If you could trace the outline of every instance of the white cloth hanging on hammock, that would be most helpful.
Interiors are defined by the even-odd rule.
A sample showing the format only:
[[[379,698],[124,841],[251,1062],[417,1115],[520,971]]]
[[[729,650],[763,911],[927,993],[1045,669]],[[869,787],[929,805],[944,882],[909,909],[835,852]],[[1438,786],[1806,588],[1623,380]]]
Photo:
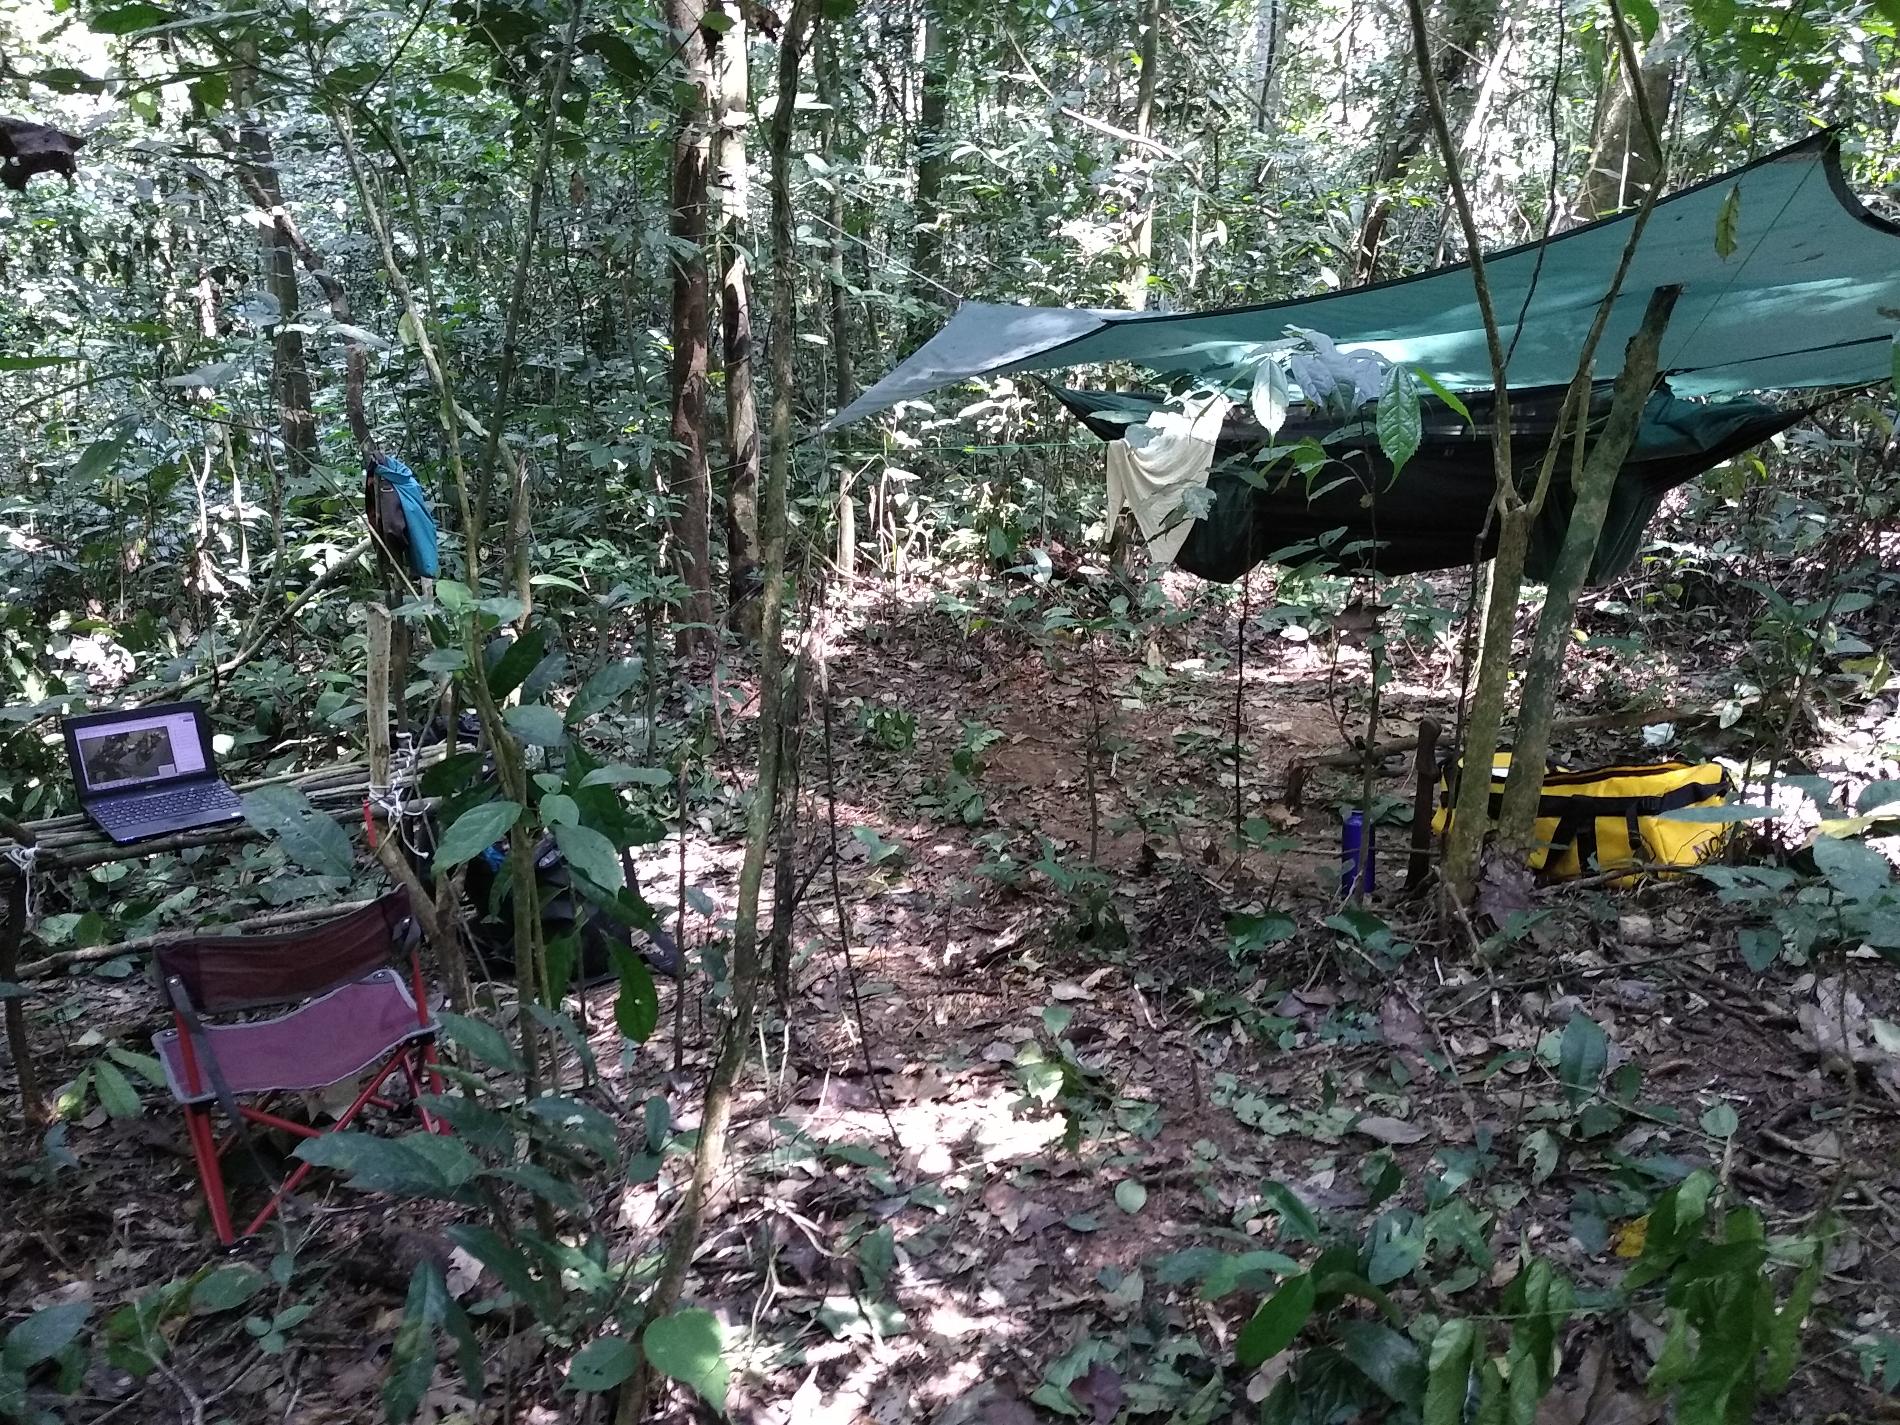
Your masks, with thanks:
[[[1222,425],[1233,402],[1220,393],[1188,399],[1180,409],[1160,409],[1144,423],[1130,426],[1121,439],[1107,443],[1107,507],[1111,526],[1124,508],[1131,510],[1154,559],[1163,563],[1172,562],[1193,527],[1195,517],[1180,509],[1187,491],[1205,488]]]

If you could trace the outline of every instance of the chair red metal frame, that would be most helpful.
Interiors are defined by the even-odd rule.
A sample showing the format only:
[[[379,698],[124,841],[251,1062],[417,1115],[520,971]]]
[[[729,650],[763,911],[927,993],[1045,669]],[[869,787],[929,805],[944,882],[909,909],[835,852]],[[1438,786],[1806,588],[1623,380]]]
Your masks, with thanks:
[[[405,892],[399,889],[346,916],[303,930],[275,934],[207,936],[166,944],[156,951],[156,975],[172,1010],[174,1027],[152,1037],[173,1094],[184,1111],[188,1137],[214,1230],[225,1246],[259,1231],[315,1166],[301,1162],[283,1181],[241,1234],[236,1232],[220,1160],[236,1142],[248,1140],[248,1123],[309,1139],[346,1128],[368,1107],[395,1108],[380,1091],[399,1070],[409,1085],[422,1126],[433,1133],[447,1129],[419,1103],[422,1092],[442,1086],[435,1065],[436,1026],[429,1012],[420,964],[419,935]],[[278,1095],[328,1087],[368,1071],[368,1079],[336,1122],[323,1129],[285,1117],[265,1107]],[[214,1025],[202,1023],[199,1012],[233,1011],[294,1005],[276,1018]],[[225,1112],[232,1129],[221,1141],[211,1124],[214,1108]],[[407,954],[407,981],[389,965],[398,950]]]

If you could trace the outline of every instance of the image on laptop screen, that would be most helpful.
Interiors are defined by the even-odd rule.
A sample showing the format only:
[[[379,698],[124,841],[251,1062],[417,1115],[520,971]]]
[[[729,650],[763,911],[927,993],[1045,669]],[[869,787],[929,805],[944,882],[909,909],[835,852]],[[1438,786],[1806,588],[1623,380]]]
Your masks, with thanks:
[[[109,791],[203,772],[207,768],[193,712],[188,709],[91,725],[75,731],[82,773],[88,791]]]

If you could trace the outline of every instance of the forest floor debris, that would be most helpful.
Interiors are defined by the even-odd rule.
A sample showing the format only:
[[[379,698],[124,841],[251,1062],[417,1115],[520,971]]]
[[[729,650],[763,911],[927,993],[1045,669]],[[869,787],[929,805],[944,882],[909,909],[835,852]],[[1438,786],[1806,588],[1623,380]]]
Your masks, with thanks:
[[[1639,1252],[1654,1193],[1698,1165],[1764,1214],[1772,1243],[1835,1203],[1832,1238],[1798,1386],[1759,1419],[1862,1420],[1880,1408],[1860,1380],[1891,1365],[1868,1354],[1900,1323],[1892,993],[1883,981],[1785,968],[1744,975],[1724,911],[1700,885],[1545,895],[1488,968],[1387,890],[1365,909],[1339,908],[1336,819],[1324,794],[1294,813],[1276,801],[1288,760],[1340,744],[1321,653],[1295,643],[1249,650],[1240,816],[1263,822],[1266,847],[1233,859],[1232,682],[1217,625],[1126,657],[966,630],[927,606],[884,599],[839,643],[832,666],[840,852],[857,983],[839,956],[832,904],[815,877],[794,928],[796,1013],[770,1019],[736,1116],[737,1144],[690,1290],[724,1320],[735,1361],[732,1417],[757,1422],[1025,1422],[1034,1418],[1215,1420],[1264,1398],[1291,1364],[1281,1353],[1251,1376],[1220,1367],[1277,1263],[1370,1234],[1370,1283],[1405,1321],[1508,1283],[1534,1253],[1602,1300]],[[321,1310],[275,1327],[269,1313],[189,1317],[162,1372],[142,1379],[100,1360],[74,1419],[270,1418],[310,1424],[372,1416],[384,1371],[359,1345],[393,1336],[410,1265],[430,1255],[471,1305],[497,1287],[441,1235],[439,1211],[327,1187],[307,1191],[295,1228]],[[21,1307],[87,1300],[104,1310],[219,1259],[200,1223],[176,1120],[154,1096],[141,1116],[77,1113],[55,1149],[19,1164],[0,1209],[0,1294]],[[1669,1338],[1658,1313],[1642,1307],[1581,1315],[1564,1335],[1561,1372],[1540,1424],[1665,1419],[1639,1385]],[[607,988],[584,997],[604,1095],[624,1106],[661,1093],[689,1131],[718,1008],[664,1004],[652,1040],[624,1050]],[[136,1051],[158,1019],[156,997],[124,966],[63,981],[52,1081],[74,1081],[115,1046]],[[546,1421],[573,1417],[543,1342],[502,1315],[480,1326],[491,1372]],[[696,832],[688,841],[689,950],[717,952],[736,883],[737,847]],[[618,1185],[610,1216],[630,1238],[654,1240],[668,1218],[662,1181]],[[802,865],[826,842],[822,756],[807,749]],[[445,1363],[424,1403],[424,1419],[476,1418]],[[640,868],[649,891],[675,884],[680,847],[666,842]],[[1398,714],[1443,713],[1443,688],[1400,686]],[[743,723],[727,723],[726,756],[744,763]],[[1091,698],[1111,708],[1105,731],[1091,732]],[[1092,827],[1106,877],[1086,865]],[[238,1254],[265,1268],[272,1244]]]

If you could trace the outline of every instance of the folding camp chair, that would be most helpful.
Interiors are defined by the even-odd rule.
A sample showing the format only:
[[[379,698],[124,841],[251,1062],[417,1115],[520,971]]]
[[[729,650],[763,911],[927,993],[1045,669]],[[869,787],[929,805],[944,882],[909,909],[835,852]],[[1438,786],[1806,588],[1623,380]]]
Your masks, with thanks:
[[[166,944],[156,952],[156,972],[174,1016],[175,1026],[152,1037],[171,1091],[184,1109],[190,1142],[214,1228],[225,1246],[237,1240],[220,1161],[235,1141],[249,1142],[247,1122],[310,1139],[348,1127],[367,1106],[396,1107],[380,1091],[398,1070],[407,1079],[423,1128],[442,1131],[419,1101],[425,1077],[435,1089],[435,1025],[427,1006],[418,953],[419,931],[399,889],[346,916],[306,930],[277,934],[207,936]],[[265,1105],[280,1094],[319,1090],[366,1073],[369,1078],[330,1128],[319,1128],[274,1114]],[[312,1170],[306,1162],[290,1173],[240,1235],[256,1233]],[[215,1025],[202,1023],[199,1012],[222,1012],[294,1004],[278,1017]],[[212,1129],[214,1107],[230,1120],[231,1132],[221,1143]],[[408,955],[408,982],[389,962],[398,950]]]

